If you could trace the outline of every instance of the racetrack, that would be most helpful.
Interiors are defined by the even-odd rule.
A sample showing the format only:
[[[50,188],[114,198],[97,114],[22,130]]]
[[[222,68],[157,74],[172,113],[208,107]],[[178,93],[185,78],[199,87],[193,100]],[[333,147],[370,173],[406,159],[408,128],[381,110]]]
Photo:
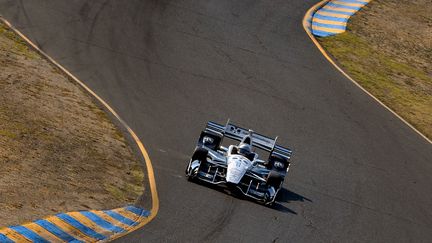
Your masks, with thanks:
[[[306,10],[318,1],[311,0],[271,1],[185,0],[181,1],[133,0],[128,1],[0,0],[0,13],[50,55],[104,98],[135,131],[146,147],[153,162],[160,201],[160,210],[155,219],[143,228],[119,239],[120,242],[165,241],[200,242],[204,241],[279,242],[429,242],[432,238],[432,146],[392,114],[364,93],[331,66],[315,47],[303,29],[302,20]],[[184,177],[184,169],[200,132],[209,119],[222,123],[228,118],[239,124],[270,136],[280,135],[280,143],[294,150],[293,163],[278,205],[273,209],[232,197],[221,192],[188,182]]]

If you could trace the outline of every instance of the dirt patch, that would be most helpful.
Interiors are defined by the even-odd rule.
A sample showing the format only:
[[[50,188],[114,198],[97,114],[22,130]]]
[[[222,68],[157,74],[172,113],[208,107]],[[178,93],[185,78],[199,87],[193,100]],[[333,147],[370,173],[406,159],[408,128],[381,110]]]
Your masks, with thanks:
[[[0,227],[18,224],[60,212],[94,209],[109,209],[133,203],[143,191],[143,174],[139,161],[135,158],[131,149],[118,129],[112,124],[104,111],[96,105],[91,97],[48,62],[26,46],[24,42],[5,26],[0,23],[0,182]]]
[[[431,0],[374,0],[349,20],[347,32],[329,38],[319,38],[320,42],[352,77],[373,94],[407,120],[428,137],[432,139],[432,8]]]

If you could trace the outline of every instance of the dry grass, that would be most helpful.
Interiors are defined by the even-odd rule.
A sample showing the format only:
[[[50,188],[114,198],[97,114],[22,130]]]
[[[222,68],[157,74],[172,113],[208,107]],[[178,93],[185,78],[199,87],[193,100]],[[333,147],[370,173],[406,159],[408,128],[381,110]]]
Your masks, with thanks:
[[[0,24],[0,190],[0,226],[17,224],[60,212],[91,209],[108,209],[134,202],[143,191],[143,173],[139,162],[134,156],[121,133],[110,121],[104,111],[95,104],[90,96],[35,52],[29,49],[22,40],[4,26]]]
[[[324,38],[318,40],[352,77],[373,94],[407,120],[428,137],[432,139],[432,10],[432,6],[429,0],[414,0],[410,1],[388,0],[374,0],[361,11],[350,19],[347,32],[336,36]]]

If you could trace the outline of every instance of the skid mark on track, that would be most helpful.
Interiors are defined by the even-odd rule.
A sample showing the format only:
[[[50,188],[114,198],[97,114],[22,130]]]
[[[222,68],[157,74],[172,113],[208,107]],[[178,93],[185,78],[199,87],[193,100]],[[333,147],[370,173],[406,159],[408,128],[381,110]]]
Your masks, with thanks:
[[[19,0],[19,4],[20,8],[21,9],[26,21],[28,25],[31,25],[32,22],[28,14],[24,3],[23,0]],[[42,49],[43,47],[43,46],[35,36],[32,30],[30,29],[29,31],[34,40],[38,47]]]
[[[103,2],[103,3],[97,11],[92,21],[91,25],[90,30],[87,36],[87,42],[90,42],[92,38],[94,30],[95,27],[99,17],[101,13],[105,8],[108,5],[109,1],[110,0],[107,0]]]
[[[213,238],[225,228],[225,227],[231,220],[237,204],[233,198],[229,198],[226,200],[229,200],[229,205],[227,202],[227,205],[222,211],[219,215],[211,225],[213,226],[214,225],[215,226],[209,229],[209,230],[204,236],[201,240],[202,241],[206,242],[216,240]]]

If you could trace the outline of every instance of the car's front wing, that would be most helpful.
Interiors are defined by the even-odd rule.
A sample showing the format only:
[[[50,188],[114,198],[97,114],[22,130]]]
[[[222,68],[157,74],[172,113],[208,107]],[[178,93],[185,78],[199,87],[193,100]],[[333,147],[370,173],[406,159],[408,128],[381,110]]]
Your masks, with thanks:
[[[242,194],[255,200],[263,202],[273,201],[273,197],[275,196],[275,190],[273,187],[269,187],[266,183],[265,180],[252,173],[246,173],[241,180],[236,186]],[[226,179],[226,172],[227,168],[226,165],[218,164],[216,163],[214,164],[206,162],[207,163],[201,163],[199,168],[197,174],[196,178],[200,180],[211,184],[218,185],[222,185],[227,184]]]

